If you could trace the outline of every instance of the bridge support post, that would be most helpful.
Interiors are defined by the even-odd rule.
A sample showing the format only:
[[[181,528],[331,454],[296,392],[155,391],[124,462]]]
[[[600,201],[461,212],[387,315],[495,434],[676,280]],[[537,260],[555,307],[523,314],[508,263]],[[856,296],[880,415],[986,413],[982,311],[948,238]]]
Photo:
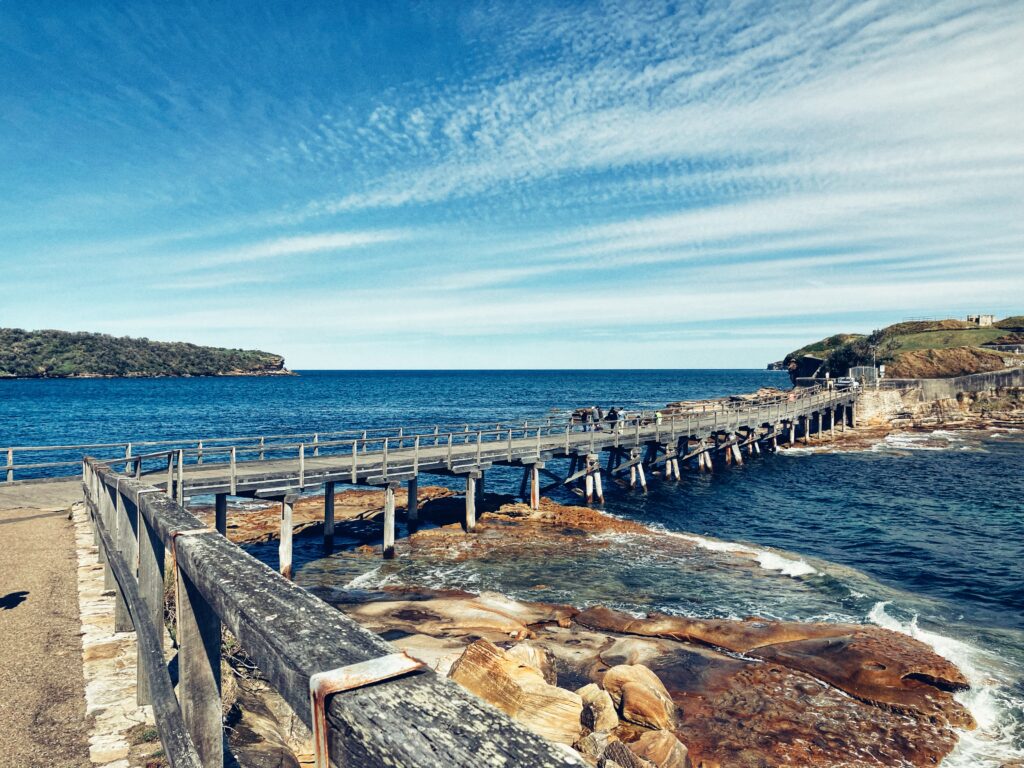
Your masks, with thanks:
[[[484,492],[485,484],[485,472],[481,471],[479,474],[479,478],[476,487],[476,491],[477,501],[482,504],[484,499],[485,491]]]
[[[809,435],[811,427],[810,417],[808,416],[801,417],[803,425],[803,432],[804,444],[807,445],[809,444]]]
[[[227,494],[219,493],[215,497],[215,526],[217,531],[222,535],[226,535],[227,503]]]
[[[383,532],[383,547],[382,552],[384,559],[393,559],[395,555],[395,514],[396,504],[395,497],[396,485],[389,483],[385,488]]]
[[[164,643],[163,623],[164,619],[164,558],[165,548],[162,541],[140,510],[138,516],[139,548],[139,592],[153,625],[158,628],[157,638],[158,646],[163,651]],[[140,653],[138,657],[140,665],[137,673],[138,687],[137,703],[141,706],[151,703],[148,687],[147,655]]]
[[[788,444],[791,446],[795,444],[796,440],[796,429],[795,422],[791,420],[789,423],[789,429]]]
[[[834,407],[828,410],[829,416],[829,421],[830,435],[833,440],[835,439],[835,412]]]
[[[476,483],[477,479],[474,473],[470,472],[466,477],[465,512],[465,529],[467,533],[471,533],[475,531],[476,525],[476,509],[475,505],[476,497]]]
[[[323,540],[323,548],[325,552],[329,553],[333,551],[335,526],[335,481],[325,482],[324,513]]]
[[[840,426],[841,432],[845,433],[847,424],[846,409],[846,405],[839,405],[840,422]]]
[[[279,547],[279,561],[280,573],[287,579],[292,579],[293,526],[293,510],[294,496],[288,496],[281,499],[281,513]]]
[[[637,471],[637,480],[641,489],[646,492],[647,488],[647,483],[643,461],[636,463],[635,467]]]
[[[734,464],[740,465],[744,464],[741,450],[738,442],[734,442],[730,448],[732,452]],[[738,440],[741,439],[738,433],[733,437]]]
[[[594,491],[596,499],[599,503],[604,503],[603,482],[601,471],[600,456],[595,454],[587,457],[590,463],[594,484]]]
[[[177,636],[179,647],[179,693],[183,718],[204,768],[223,768],[223,744],[220,670],[221,626],[220,619],[185,573],[183,568],[178,567],[177,572],[178,611],[177,616]]]
[[[539,470],[540,468],[538,464],[534,464],[529,467],[530,485],[530,507],[534,510],[538,510],[540,506],[540,485]]]
[[[407,488],[407,523],[411,531],[416,529],[418,523],[418,477],[413,477],[408,481]]]

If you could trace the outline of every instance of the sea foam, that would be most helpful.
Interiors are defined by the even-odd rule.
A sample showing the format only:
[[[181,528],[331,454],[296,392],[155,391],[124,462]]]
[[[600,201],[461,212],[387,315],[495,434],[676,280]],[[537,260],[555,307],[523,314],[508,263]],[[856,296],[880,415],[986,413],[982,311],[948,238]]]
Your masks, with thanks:
[[[928,645],[938,654],[957,666],[968,679],[971,689],[955,695],[956,699],[970,711],[977,723],[977,729],[972,731],[960,730],[957,748],[942,762],[943,768],[997,768],[1012,759],[1024,759],[1024,750],[1014,746],[1022,736],[1020,723],[1011,714],[1024,708],[1024,699],[1011,693],[1010,684],[1013,674],[1007,670],[998,655],[959,640],[923,629],[918,624],[916,615],[908,622],[901,621],[887,612],[888,602],[878,602],[867,615],[868,620],[881,627],[910,636]]]
[[[740,544],[695,535],[672,532],[665,532],[669,535],[689,541],[704,549],[711,551],[745,556],[754,559],[760,567],[766,570],[779,572],[784,575],[795,578],[816,574],[817,570],[803,559],[792,559],[766,549],[757,549]]]

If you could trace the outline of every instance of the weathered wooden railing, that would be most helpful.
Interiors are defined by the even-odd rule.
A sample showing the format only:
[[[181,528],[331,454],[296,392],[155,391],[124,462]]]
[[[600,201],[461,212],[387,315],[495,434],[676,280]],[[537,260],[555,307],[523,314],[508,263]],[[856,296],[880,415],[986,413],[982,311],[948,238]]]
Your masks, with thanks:
[[[446,431],[458,428],[465,431],[486,427],[503,425],[487,422],[443,425],[389,427],[349,430],[250,436],[165,440],[145,440],[65,445],[12,446],[0,449],[0,459],[6,458],[6,464],[0,465],[0,473],[8,483],[15,482],[17,471],[44,470],[62,468],[78,468],[85,453],[96,457],[97,452],[117,454],[106,458],[112,462],[122,456],[129,460],[137,449],[171,446],[184,451],[188,456],[195,456],[200,464],[205,453],[225,444],[241,445],[263,457],[297,440],[316,442],[322,438],[360,437],[408,434],[442,429]],[[61,458],[56,460],[16,464],[16,455],[25,454],[78,454],[71,458]],[[550,421],[556,417],[545,417]]]
[[[581,760],[529,732],[497,710],[433,671],[415,666],[382,639],[256,560],[184,509],[160,489],[122,475],[100,461],[87,457],[83,463],[83,488],[109,586],[115,589],[115,629],[137,631],[140,702],[153,704],[159,735],[172,768],[214,768],[224,765],[220,685],[221,625],[230,631],[293,710],[321,738],[317,740],[336,766],[420,766],[446,768],[490,765],[529,768],[585,765]],[[179,682],[176,697],[165,663],[163,636],[164,565],[173,568],[177,605],[176,633]],[[326,699],[332,682],[345,690]]]
[[[818,388],[804,390],[790,397],[747,403],[745,408],[724,407],[710,410],[669,411],[664,417],[644,412],[614,421],[595,424],[549,421],[536,426],[462,426],[446,432],[440,428],[351,431],[352,439],[320,439],[322,433],[315,433],[310,441],[252,445],[210,445],[202,450],[178,449],[133,455],[105,462],[113,467],[123,466],[127,475],[155,480],[181,503],[185,501],[186,471],[191,479],[206,477],[218,478],[210,488],[194,488],[198,492],[237,494],[241,483],[259,482],[264,476],[251,473],[263,461],[271,462],[278,476],[289,475],[291,489],[321,484],[326,481],[381,484],[438,469],[457,472],[468,465],[538,462],[542,453],[594,452],[609,447],[638,447],[650,442],[674,444],[680,437],[702,433],[733,432],[743,426],[793,422],[810,412],[849,400],[852,393]],[[249,472],[240,472],[242,464]]]
[[[356,443],[361,453],[382,450],[384,446],[400,448],[411,445],[418,436],[423,445],[436,444],[438,438],[450,440],[454,446],[476,439],[487,441],[507,438],[507,430],[546,434],[595,426],[572,421],[571,414],[563,413],[511,423],[498,422],[421,425],[237,437],[221,437],[181,440],[144,440],[127,442],[72,445],[17,446],[0,449],[0,457],[6,457],[6,465],[0,465],[0,474],[9,483],[16,481],[16,473],[78,467],[84,453],[103,459],[114,466],[123,455],[126,465],[138,465],[139,449],[159,449],[141,455],[146,459],[158,459],[172,452],[181,457],[184,463],[229,462],[231,457],[254,456],[260,460],[295,456],[301,451],[312,457],[332,448],[337,452]],[[735,420],[738,413],[757,409],[783,415],[793,410],[795,403],[805,404],[832,391],[813,386],[790,394],[751,401],[720,401],[691,408],[666,408],[659,411],[636,411],[628,413],[615,424],[605,421],[599,423],[601,429],[643,426],[664,421],[682,429],[684,422],[709,416],[727,426]],[[78,454],[68,458],[45,462],[15,463],[16,455],[25,454]],[[117,454],[99,457],[98,452]]]

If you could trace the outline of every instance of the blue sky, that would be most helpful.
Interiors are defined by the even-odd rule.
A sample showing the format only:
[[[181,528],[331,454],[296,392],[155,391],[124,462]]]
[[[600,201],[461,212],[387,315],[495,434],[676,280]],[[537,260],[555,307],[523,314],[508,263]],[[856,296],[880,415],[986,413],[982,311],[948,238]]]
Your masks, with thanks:
[[[1024,313],[1024,2],[983,2],[601,3],[132,3],[0,1],[0,326],[98,331],[278,351],[296,368],[755,367],[833,331],[869,329],[908,317]]]

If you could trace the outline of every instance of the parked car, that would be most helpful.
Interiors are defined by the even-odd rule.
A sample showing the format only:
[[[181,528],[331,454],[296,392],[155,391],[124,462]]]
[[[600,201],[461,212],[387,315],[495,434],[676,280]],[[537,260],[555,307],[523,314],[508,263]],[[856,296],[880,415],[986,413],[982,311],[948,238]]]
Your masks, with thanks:
[[[858,389],[861,385],[857,380],[851,377],[838,377],[835,381],[835,385],[836,389]]]

